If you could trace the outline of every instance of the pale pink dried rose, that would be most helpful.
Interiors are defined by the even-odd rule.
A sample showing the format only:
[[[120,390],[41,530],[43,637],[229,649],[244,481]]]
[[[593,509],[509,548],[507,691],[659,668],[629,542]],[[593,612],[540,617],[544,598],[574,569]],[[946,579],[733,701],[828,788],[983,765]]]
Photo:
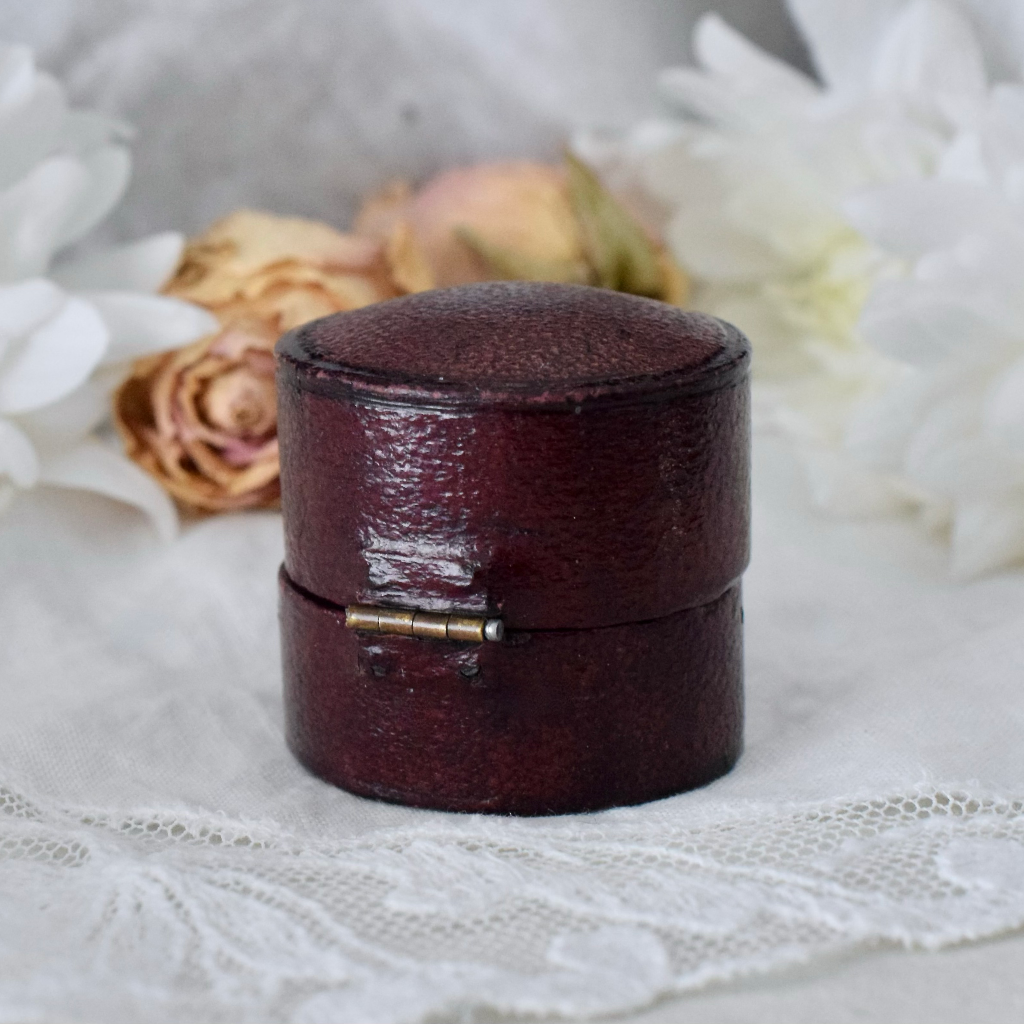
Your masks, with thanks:
[[[559,168],[535,163],[517,162],[458,168],[439,175],[414,194],[398,185],[369,202],[356,221],[357,234],[382,234],[392,229],[393,223],[403,220],[409,223],[426,256],[438,285],[445,287],[494,277],[487,265],[461,236],[467,229],[492,244],[559,267],[564,276],[582,279],[586,272],[579,234],[566,192],[564,174]]]
[[[523,161],[457,168],[443,173],[415,192],[406,184],[398,181],[365,203],[354,226],[358,235],[385,238],[400,224],[409,227],[434,279],[440,287],[498,278],[588,283],[651,296],[682,305],[687,297],[688,281],[658,239],[650,238],[626,208],[607,192],[592,171],[570,155],[563,167]]]
[[[232,326],[184,348],[138,360],[114,397],[114,420],[130,457],[155,477],[172,496],[189,509],[223,511],[272,505],[279,499],[279,474],[273,346],[277,336],[258,323]]]

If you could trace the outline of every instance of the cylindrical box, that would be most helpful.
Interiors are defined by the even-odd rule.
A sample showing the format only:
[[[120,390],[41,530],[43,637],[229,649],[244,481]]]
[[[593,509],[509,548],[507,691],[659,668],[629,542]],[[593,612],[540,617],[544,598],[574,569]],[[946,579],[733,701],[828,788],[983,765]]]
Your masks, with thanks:
[[[361,795],[446,810],[525,814],[565,813],[642,802],[704,784],[732,767],[742,743],[742,618],[739,581],[749,553],[749,345],[731,325],[654,301],[581,286],[504,282],[423,293],[315,321],[287,334],[278,344],[279,428],[286,549],[280,582],[287,737],[295,756],[320,777]]]

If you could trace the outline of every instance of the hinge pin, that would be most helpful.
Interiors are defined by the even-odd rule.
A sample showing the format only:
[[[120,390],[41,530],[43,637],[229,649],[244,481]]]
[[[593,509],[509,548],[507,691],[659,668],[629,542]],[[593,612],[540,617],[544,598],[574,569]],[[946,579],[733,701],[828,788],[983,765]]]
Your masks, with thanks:
[[[349,605],[346,609],[346,627],[358,631],[462,642],[501,641],[504,635],[504,626],[500,619],[457,613],[434,613],[417,610],[364,605]]]

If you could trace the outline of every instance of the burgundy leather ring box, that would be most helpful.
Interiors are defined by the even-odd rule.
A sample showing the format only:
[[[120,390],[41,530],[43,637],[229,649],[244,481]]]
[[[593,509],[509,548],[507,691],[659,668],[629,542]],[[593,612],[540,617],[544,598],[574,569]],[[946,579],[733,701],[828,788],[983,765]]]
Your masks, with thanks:
[[[740,578],[749,558],[749,345],[739,332],[722,322],[650,300],[580,286],[503,282],[418,294],[311,322],[278,342],[279,428],[286,549],[280,580],[287,737],[294,754],[314,773],[357,794],[446,810],[525,814],[565,813],[647,801],[707,783],[733,766],[742,743],[742,650]]]

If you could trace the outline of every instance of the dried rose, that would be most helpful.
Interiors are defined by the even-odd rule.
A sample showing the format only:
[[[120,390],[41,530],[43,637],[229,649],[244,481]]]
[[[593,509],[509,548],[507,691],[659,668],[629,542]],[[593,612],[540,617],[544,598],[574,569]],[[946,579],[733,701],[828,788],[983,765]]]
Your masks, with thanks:
[[[408,225],[397,219],[382,238],[357,237],[313,221],[242,210],[219,221],[187,245],[181,265],[165,292],[210,308],[225,329],[184,349],[139,360],[114,398],[114,416],[129,456],[158,480],[184,506],[211,511],[256,507],[274,503],[279,496],[273,345],[280,334],[309,320],[433,286],[431,276]]]
[[[400,182],[365,204],[356,222],[356,233],[385,239],[397,224],[409,225],[439,286],[499,278],[587,283],[684,304],[688,290],[686,277],[661,245],[650,238],[632,215],[604,187],[594,173],[574,156],[567,155],[565,168],[526,162],[484,165],[457,169],[440,175],[415,194]]]
[[[415,195],[399,183],[365,205],[356,221],[355,232],[368,235],[383,234],[404,217],[411,226],[440,287],[494,278],[493,272],[459,236],[460,230],[469,229],[487,243],[516,252],[526,264],[540,262],[560,279],[582,280],[586,274],[583,251],[573,213],[567,199],[564,176],[556,167],[523,162],[457,168],[435,178]]]
[[[312,319],[432,287],[433,279],[408,225],[396,218],[385,235],[373,238],[341,233],[325,224],[298,218],[288,218],[242,209],[222,219],[187,245],[179,270],[165,289],[166,293],[202,305],[214,312],[223,323],[259,321],[277,335]]]
[[[211,512],[270,505],[279,498],[277,426],[273,348],[277,336],[258,323],[227,327],[219,333],[181,349],[138,360],[114,399],[114,419],[129,456],[158,480],[170,494],[186,506]]]

